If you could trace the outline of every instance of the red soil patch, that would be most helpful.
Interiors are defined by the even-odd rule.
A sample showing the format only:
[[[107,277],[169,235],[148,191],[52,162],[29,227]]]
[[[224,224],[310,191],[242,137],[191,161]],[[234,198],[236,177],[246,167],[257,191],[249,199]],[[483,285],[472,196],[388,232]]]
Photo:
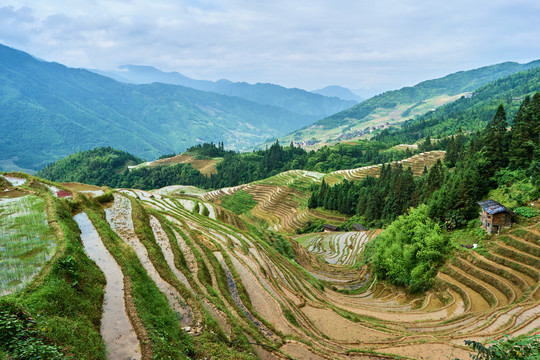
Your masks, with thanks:
[[[72,195],[72,193],[68,191],[64,190],[59,190],[57,194],[58,197],[61,198],[68,197]]]

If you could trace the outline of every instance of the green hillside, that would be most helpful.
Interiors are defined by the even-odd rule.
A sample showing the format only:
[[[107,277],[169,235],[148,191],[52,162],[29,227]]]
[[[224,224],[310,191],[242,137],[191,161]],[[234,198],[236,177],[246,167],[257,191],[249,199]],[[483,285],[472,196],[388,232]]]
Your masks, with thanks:
[[[393,131],[384,131],[375,138],[386,143],[413,143],[426,137],[438,137],[455,134],[460,127],[464,130],[470,131],[481,130],[494,116],[499,105],[503,104],[510,120],[517,113],[525,96],[540,92],[540,68],[536,67],[530,70],[517,73],[490,83],[476,90],[471,98],[461,98],[434,111],[404,123],[401,129]]]
[[[310,123],[310,117],[293,113],[278,107],[259,104],[235,97],[230,97],[183,87],[163,84],[135,85],[120,83],[82,69],[71,69],[59,64],[40,61],[25,53],[0,45],[0,126],[3,130],[0,145],[0,162],[2,168],[13,170],[20,169],[37,170],[47,164],[77,151],[103,146],[113,146],[147,159],[155,158],[161,154],[181,151],[200,142],[224,142],[229,149],[246,149],[271,137],[279,136]]]
[[[386,123],[395,124],[420,116],[450,102],[457,100],[463,95],[467,95],[484,85],[512,74],[540,66],[540,59],[526,64],[508,62],[467,71],[463,71],[448,75],[442,78],[422,82],[414,86],[386,92],[369,99],[351,108],[330,116],[280,139],[287,142],[291,141],[302,142],[307,145],[318,143],[322,144],[364,136],[370,132],[365,128],[381,126]]]

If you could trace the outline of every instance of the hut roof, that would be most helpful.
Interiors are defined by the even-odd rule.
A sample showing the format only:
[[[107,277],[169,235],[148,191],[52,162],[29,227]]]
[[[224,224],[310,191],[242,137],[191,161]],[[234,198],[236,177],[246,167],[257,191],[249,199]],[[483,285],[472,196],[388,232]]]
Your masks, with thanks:
[[[336,230],[338,229],[338,226],[329,224],[324,224],[323,226],[325,229]]]
[[[352,226],[352,228],[356,231],[367,231],[368,229],[364,226],[358,223],[354,223]]]
[[[513,215],[515,215],[515,213],[511,211],[511,210],[497,202],[491,199],[487,200],[476,202],[481,206],[482,210],[491,215],[504,212],[509,213]]]

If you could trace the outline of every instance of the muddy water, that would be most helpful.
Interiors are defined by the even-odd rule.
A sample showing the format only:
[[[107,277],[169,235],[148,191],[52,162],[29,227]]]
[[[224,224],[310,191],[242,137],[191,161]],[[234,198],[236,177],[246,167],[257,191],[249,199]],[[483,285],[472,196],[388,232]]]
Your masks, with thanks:
[[[239,295],[238,290],[235,283],[232,275],[220,252],[214,252],[214,254],[220,263],[226,273],[227,281],[230,293],[232,298],[236,304],[248,318],[252,321],[262,334],[276,342],[280,339],[275,335],[269,329],[250,313],[243,303]]]
[[[105,289],[102,318],[101,333],[106,345],[108,359],[141,359],[141,351],[139,342],[130,322],[125,310],[123,284],[123,275],[121,269],[112,256],[107,250],[103,244],[96,230],[85,213],[81,213],[74,217],[81,231],[81,238],[86,252],[91,259],[95,261],[105,275],[107,282]]]
[[[277,298],[278,296],[273,290],[267,282],[266,285],[269,286],[265,289],[261,284],[262,277],[257,273],[255,275],[249,271],[235,256],[230,256],[231,261],[240,277],[242,283],[247,291],[254,309],[265,319],[274,325],[276,329],[286,334],[291,334],[292,332],[290,328],[281,315],[282,311],[278,302],[272,297],[270,293],[273,293]],[[222,253],[215,253],[220,255]]]
[[[186,277],[176,267],[174,260],[174,255],[167,235],[163,229],[160,222],[152,215],[150,218],[150,224],[152,228],[156,241],[161,248],[168,265],[175,275],[187,288],[193,292],[193,290]]]
[[[174,287],[161,278],[150,259],[146,248],[139,240],[134,231],[133,222],[131,216],[131,203],[126,197],[119,195],[115,195],[115,199],[112,207],[105,209],[106,218],[111,227],[120,237],[125,242],[132,247],[144,268],[163,294],[165,295],[172,309],[177,312],[180,322],[184,326],[192,326],[194,322],[193,314],[191,310],[184,301],[182,297]]]

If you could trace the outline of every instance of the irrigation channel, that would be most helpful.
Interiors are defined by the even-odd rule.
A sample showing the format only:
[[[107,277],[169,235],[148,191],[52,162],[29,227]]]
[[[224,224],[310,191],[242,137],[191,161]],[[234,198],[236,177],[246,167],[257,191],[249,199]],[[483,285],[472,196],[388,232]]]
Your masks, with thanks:
[[[141,353],[140,345],[125,309],[124,288],[124,278],[120,267],[111,254],[108,252],[95,228],[89,219],[86,213],[81,213],[74,216],[74,218],[80,228],[82,241],[86,252],[91,259],[95,261],[105,275],[107,281],[103,305],[101,328],[101,332],[107,348],[107,357],[110,359],[141,359]]]

